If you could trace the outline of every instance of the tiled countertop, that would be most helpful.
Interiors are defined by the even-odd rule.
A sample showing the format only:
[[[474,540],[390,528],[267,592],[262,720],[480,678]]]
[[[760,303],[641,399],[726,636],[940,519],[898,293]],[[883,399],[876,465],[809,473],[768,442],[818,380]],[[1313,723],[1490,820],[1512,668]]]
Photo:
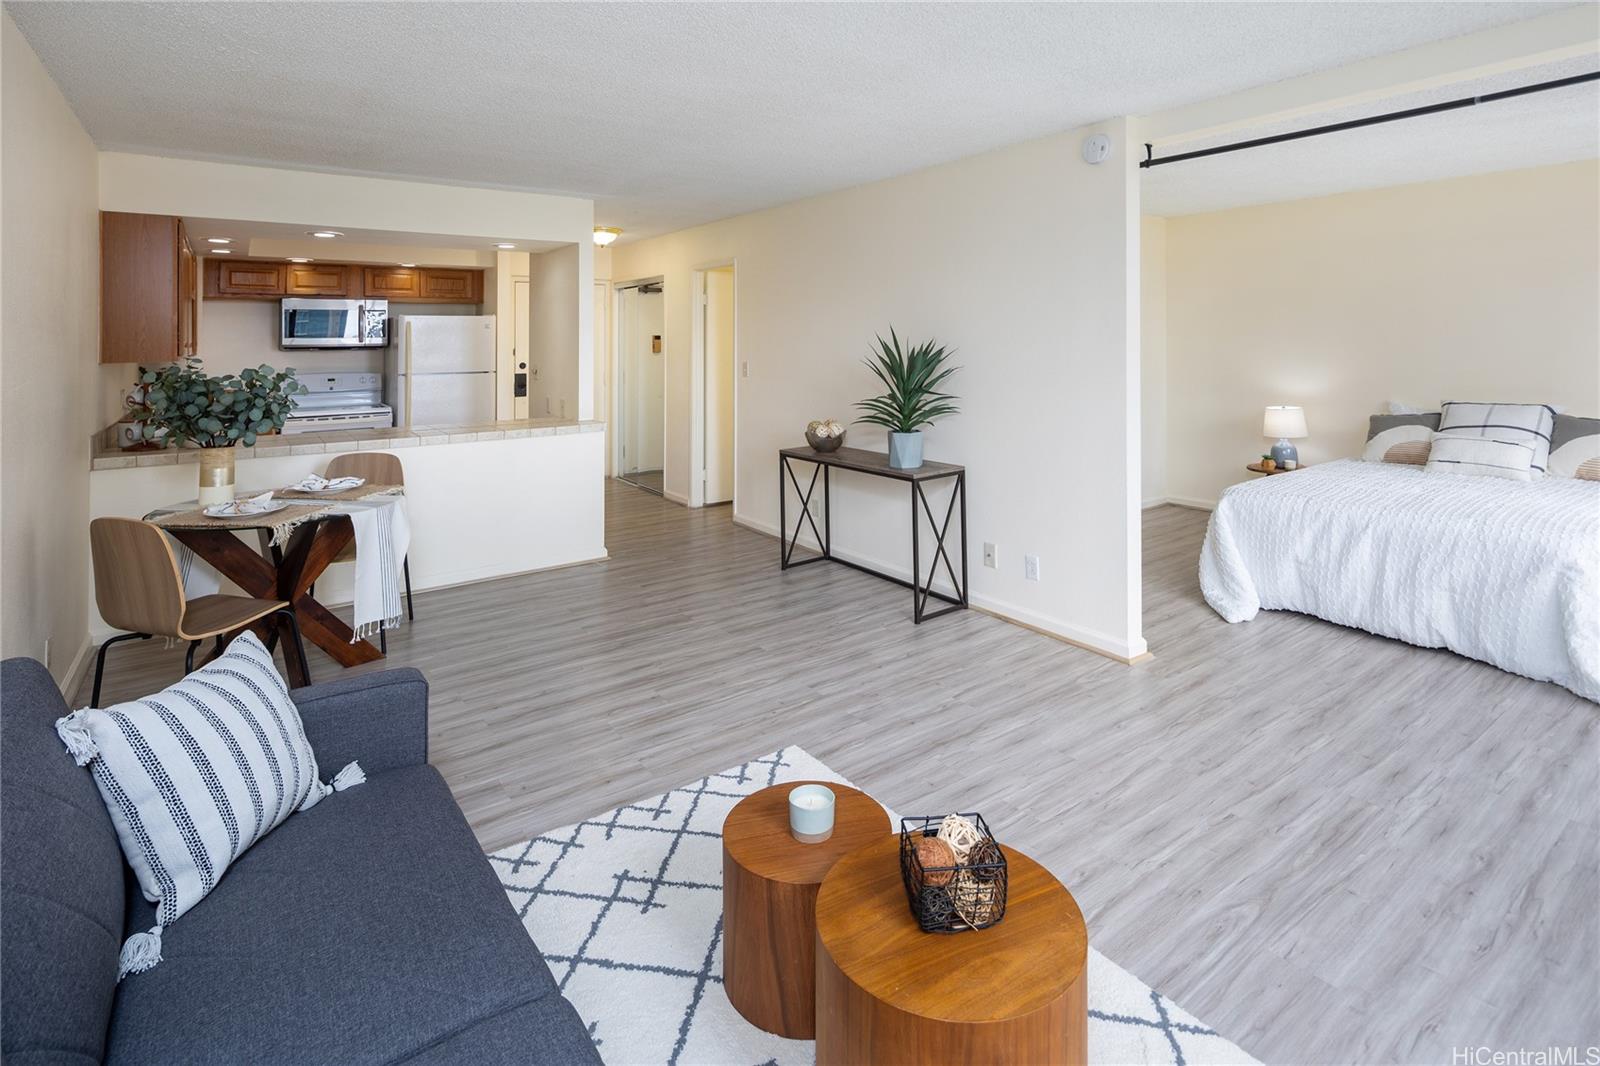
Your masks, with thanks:
[[[457,426],[430,426],[278,435],[260,438],[253,447],[235,446],[236,459],[261,458],[451,444],[604,431],[604,421],[582,421],[544,418],[521,421],[509,421]],[[91,449],[91,469],[96,470],[197,463],[202,449],[186,448],[126,452],[106,442],[106,433],[96,434]]]

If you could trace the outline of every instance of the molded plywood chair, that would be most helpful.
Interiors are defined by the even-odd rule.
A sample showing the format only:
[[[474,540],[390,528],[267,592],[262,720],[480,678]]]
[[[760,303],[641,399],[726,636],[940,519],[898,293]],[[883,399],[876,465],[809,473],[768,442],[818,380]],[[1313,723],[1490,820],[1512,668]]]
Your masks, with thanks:
[[[110,646],[122,641],[160,636],[189,641],[184,671],[193,672],[195,651],[204,640],[214,637],[220,650],[223,636],[239,630],[273,614],[289,626],[297,656],[308,680],[310,676],[296,618],[288,602],[219,594],[187,599],[175,557],[161,529],[149,523],[127,518],[108,517],[92,520],[90,534],[98,611],[107,623],[125,632],[106,640],[98,651],[91,705],[99,706],[106,654]],[[269,637],[269,647],[276,644],[277,632]]]
[[[331,480],[340,477],[360,477],[370,484],[404,486],[403,467],[398,457],[388,453],[376,452],[360,452],[340,455],[333,458],[324,476]],[[409,555],[403,561],[403,569],[408,619],[414,621],[411,581],[409,573]],[[338,562],[354,560],[355,545],[353,540],[333,561]]]

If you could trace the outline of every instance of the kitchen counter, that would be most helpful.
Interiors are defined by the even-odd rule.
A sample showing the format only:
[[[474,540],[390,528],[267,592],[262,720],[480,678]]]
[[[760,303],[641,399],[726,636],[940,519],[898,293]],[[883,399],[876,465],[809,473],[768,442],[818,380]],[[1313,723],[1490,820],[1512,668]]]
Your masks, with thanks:
[[[235,446],[235,459],[274,458],[292,455],[338,454],[355,450],[381,450],[580,433],[603,433],[605,422],[541,418],[518,421],[503,421],[457,426],[426,426],[276,435],[259,439],[254,447]],[[91,449],[92,471],[198,463],[202,448],[183,448],[148,451],[123,451],[107,441],[108,433],[95,434]]]
[[[605,423],[596,421],[539,419],[473,425],[341,431],[273,436],[236,450],[236,486],[244,494],[293,484],[310,474],[324,472],[332,455],[354,451],[392,451],[401,459],[405,480],[405,505],[412,532],[410,564],[420,627],[429,627],[427,590],[604,559]],[[113,515],[138,518],[155,509],[196,497],[200,448],[131,453],[95,448],[90,479],[90,518]],[[333,606],[349,600],[352,566],[334,566],[318,579],[318,600]],[[91,630],[99,640],[110,632],[98,615],[91,587],[88,606]]]

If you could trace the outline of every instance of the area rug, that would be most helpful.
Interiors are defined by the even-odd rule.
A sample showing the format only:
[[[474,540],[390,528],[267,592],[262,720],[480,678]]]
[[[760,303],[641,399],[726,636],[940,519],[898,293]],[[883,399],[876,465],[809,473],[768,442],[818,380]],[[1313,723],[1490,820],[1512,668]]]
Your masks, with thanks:
[[[745,1021],[730,1005],[721,984],[721,826],[729,810],[745,796],[775,783],[809,779],[850,783],[798,747],[791,747],[494,853],[490,857],[526,929],[544,953],[559,986],[587,1022],[600,1057],[614,1066],[641,1064],[813,1064],[814,1044],[772,1036]],[[1091,1063],[1192,1065],[1255,1062],[1235,1045],[1089,947],[1089,1057]]]

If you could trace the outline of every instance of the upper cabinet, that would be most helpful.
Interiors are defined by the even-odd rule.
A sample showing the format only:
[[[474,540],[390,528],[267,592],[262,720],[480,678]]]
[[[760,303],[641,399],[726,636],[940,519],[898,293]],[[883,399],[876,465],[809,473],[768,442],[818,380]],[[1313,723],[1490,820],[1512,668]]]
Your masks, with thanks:
[[[364,295],[377,298],[384,298],[395,301],[420,300],[422,291],[421,272],[418,268],[394,267],[368,267],[363,268],[364,280]]]
[[[194,257],[181,221],[178,217],[101,211],[101,363],[168,363],[195,353],[197,341],[197,320]]]
[[[477,304],[483,302],[483,269],[378,266],[318,262],[302,264],[251,260],[234,260],[213,256],[205,260],[204,292],[207,299],[275,299],[287,296],[319,296],[356,299],[365,297],[386,299],[392,302]]]
[[[356,269],[340,264],[307,263],[303,264],[289,263],[286,268],[285,295],[294,296],[312,296],[351,297],[350,280]]]
[[[211,257],[207,259],[206,278],[206,297],[220,296],[274,298],[285,295],[286,273],[285,264],[275,262],[239,261]]]

